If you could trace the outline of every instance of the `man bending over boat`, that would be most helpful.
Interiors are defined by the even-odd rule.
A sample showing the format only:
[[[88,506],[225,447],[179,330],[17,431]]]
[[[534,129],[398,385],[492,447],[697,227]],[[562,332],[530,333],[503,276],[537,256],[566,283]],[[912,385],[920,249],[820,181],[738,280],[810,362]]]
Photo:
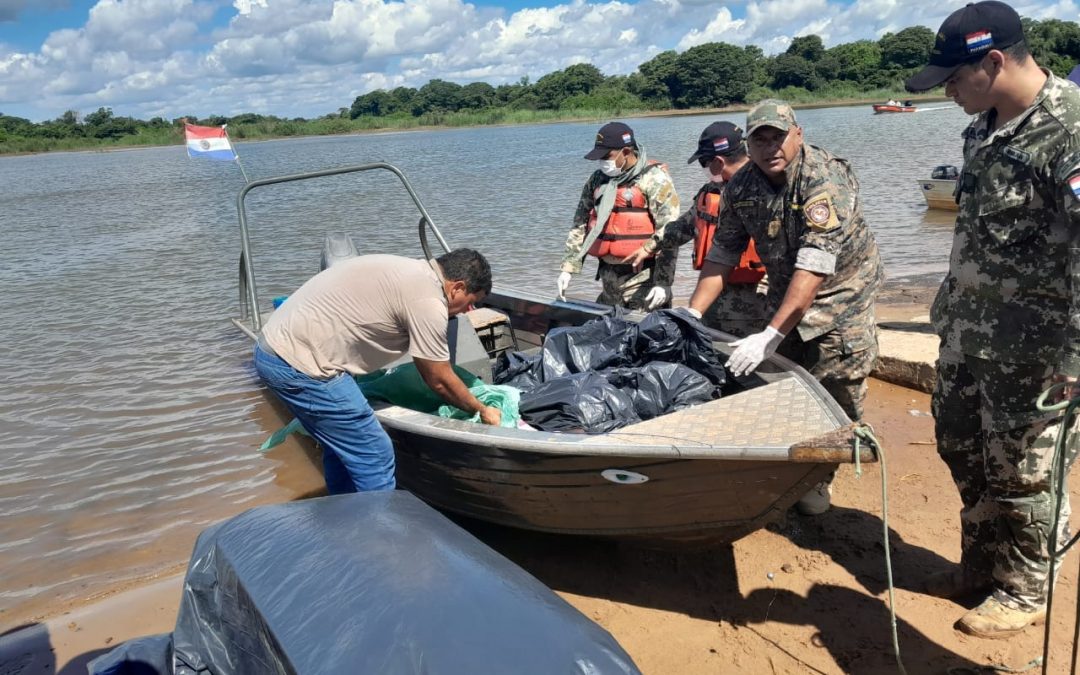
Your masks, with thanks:
[[[876,242],[862,215],[856,178],[847,161],[805,142],[791,107],[779,100],[764,100],[747,112],[748,149],[751,161],[726,183],[716,233],[690,302],[691,311],[702,315],[725,288],[752,238],[769,277],[768,306],[771,318],[764,330],[732,343],[735,348],[726,365],[735,377],[751,373],[776,351],[802,365],[821,383],[854,422],[861,418],[867,389],[866,380],[879,354],[873,303],[884,276]],[[831,498],[831,479],[818,484],[797,504],[799,511],[812,516],[828,510]]]
[[[697,149],[687,163],[698,162],[706,176],[706,182],[696,194],[693,205],[680,217],[666,226],[662,232],[653,234],[638,250],[624,261],[637,266],[660,249],[676,250],[684,244],[693,240],[693,266],[696,271],[703,268],[714,235],[722,201],[723,186],[750,160],[742,130],[731,122],[714,122],[706,127],[700,136]],[[751,239],[738,264],[729,274],[727,286],[704,314],[704,324],[741,337],[760,331],[765,326],[767,287],[765,271]]]
[[[259,376],[322,447],[325,479],[330,494],[393,489],[395,485],[395,457],[391,442],[353,377],[379,370],[408,352],[426,384],[451,405],[479,415],[484,423],[498,426],[501,414],[497,408],[482,405],[451,368],[447,334],[448,318],[464,312],[491,292],[490,265],[480,253],[469,249],[458,249],[439,257],[435,263],[388,255],[368,255],[341,261],[308,280],[277,309],[264,327],[254,350],[254,363]]]
[[[673,183],[664,164],[648,158],[645,149],[638,144],[632,130],[625,124],[614,122],[604,125],[597,134],[593,148],[584,158],[600,162],[600,168],[593,172],[585,184],[566,243],[566,251],[557,280],[558,297],[564,300],[572,275],[581,272],[584,258],[589,255],[599,258],[597,277],[603,289],[596,302],[649,311],[670,306],[671,288],[674,279],[676,256],[674,250],[662,250],[652,255],[638,269],[623,260],[678,216],[680,205]]]

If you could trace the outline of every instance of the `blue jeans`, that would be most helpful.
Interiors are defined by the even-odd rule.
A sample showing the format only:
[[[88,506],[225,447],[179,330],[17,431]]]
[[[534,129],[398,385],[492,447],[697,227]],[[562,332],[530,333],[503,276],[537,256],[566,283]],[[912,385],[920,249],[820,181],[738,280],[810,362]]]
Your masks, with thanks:
[[[253,357],[256,370],[266,386],[274,392],[303,426],[322,446],[325,480],[330,494],[385,490],[395,489],[395,458],[392,442],[377,420],[371,407],[351,375],[344,373],[328,379],[314,378],[297,370],[278,356],[269,354],[256,344]]]

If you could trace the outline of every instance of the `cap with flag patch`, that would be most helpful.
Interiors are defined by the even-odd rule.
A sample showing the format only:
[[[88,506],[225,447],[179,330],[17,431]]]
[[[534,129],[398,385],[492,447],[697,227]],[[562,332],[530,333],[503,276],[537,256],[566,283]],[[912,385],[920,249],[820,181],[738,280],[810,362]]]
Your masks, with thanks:
[[[628,125],[618,122],[613,122],[603,125],[596,135],[594,148],[583,157],[588,160],[597,160],[604,159],[610,151],[628,147],[637,148],[633,132]]]
[[[940,85],[950,78],[961,66],[978,61],[992,49],[1004,49],[1025,40],[1019,15],[1012,7],[996,0],[985,0],[977,3],[971,3],[951,14],[943,23],[937,33],[927,66],[905,82],[906,90],[914,92],[929,90]]]
[[[726,121],[710,123],[700,135],[697,149],[687,162],[692,164],[695,160],[706,159],[730,154],[741,148],[744,142],[742,129],[732,123]]]

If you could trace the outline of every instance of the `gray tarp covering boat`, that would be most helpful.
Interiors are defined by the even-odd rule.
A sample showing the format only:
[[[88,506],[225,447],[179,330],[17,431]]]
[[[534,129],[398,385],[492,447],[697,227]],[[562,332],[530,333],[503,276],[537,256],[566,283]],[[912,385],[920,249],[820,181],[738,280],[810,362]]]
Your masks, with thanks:
[[[640,671],[616,641],[606,632],[520,568],[405,491],[336,496],[257,508],[204,531],[197,541],[187,573],[170,656],[167,636],[126,643],[90,666],[93,675],[159,674],[188,674],[349,673],[381,675],[510,673],[544,675],[554,673],[635,674]]]

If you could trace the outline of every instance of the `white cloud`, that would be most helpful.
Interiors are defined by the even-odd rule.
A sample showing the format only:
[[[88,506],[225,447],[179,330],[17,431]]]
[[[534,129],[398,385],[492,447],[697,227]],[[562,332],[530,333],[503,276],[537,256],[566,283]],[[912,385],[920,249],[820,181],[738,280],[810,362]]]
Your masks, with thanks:
[[[710,41],[759,45],[767,54],[783,50],[795,36],[818,34],[827,45],[883,35],[916,24],[937,27],[951,8],[931,0],[574,0],[512,12],[459,0],[232,0],[233,15],[225,25],[212,25],[222,0],[98,0],[81,28],[53,31],[36,49],[20,50],[0,46],[0,110],[37,119],[54,117],[67,109],[90,111],[106,105],[118,113],[144,117],[253,111],[289,116],[317,116],[349,105],[354,97],[373,89],[421,85],[434,78],[465,82],[479,80],[497,84],[538,77],[576,63],[591,62],[608,74],[628,73],[663,49],[684,49]],[[1022,14],[1039,18],[1080,19],[1076,0],[1047,0],[1018,7]],[[0,0],[0,20],[28,9],[28,1]],[[43,0],[53,6],[64,0]]]

